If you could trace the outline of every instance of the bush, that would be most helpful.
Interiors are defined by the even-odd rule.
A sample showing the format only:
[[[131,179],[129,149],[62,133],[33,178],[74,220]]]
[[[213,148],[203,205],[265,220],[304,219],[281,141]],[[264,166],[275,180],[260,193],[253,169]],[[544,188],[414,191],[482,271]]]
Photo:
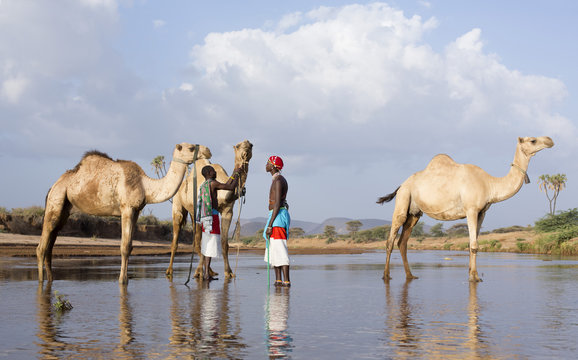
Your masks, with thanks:
[[[565,229],[569,226],[578,226],[578,209],[574,208],[569,210],[560,212],[556,215],[547,215],[535,222],[535,230],[541,232],[552,232]]]
[[[326,244],[336,243],[335,242],[337,241],[333,238],[331,237],[326,240]]]
[[[526,231],[530,229],[532,229],[531,228],[519,226],[520,225],[516,225],[514,226],[503,228],[499,228],[492,231],[492,233],[506,233],[520,231]]]
[[[516,245],[519,251],[523,253],[528,251],[531,250],[531,246],[529,243],[523,242],[517,242]]]

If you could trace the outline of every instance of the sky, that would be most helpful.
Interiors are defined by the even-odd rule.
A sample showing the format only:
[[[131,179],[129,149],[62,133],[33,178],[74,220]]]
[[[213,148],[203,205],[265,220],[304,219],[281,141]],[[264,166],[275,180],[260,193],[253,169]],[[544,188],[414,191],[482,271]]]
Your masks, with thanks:
[[[408,176],[423,169],[435,154],[446,153],[458,162],[476,164],[493,176],[505,176],[511,167],[518,136],[551,136],[556,146],[539,152],[531,161],[528,171],[531,181],[509,200],[492,205],[486,216],[482,231],[514,225],[530,225],[548,212],[548,201],[537,185],[539,175],[565,173],[568,181],[557,202],[557,211],[577,207],[578,47],[578,1],[533,1],[451,0],[370,2],[333,0],[162,1],[153,0],[0,0],[0,206],[9,209],[44,205],[46,193],[60,175],[77,164],[86,151],[96,149],[116,159],[136,161],[150,177],[155,177],[150,161],[159,154],[170,160],[175,143],[199,143],[211,148],[213,162],[233,171],[233,146],[246,139],[254,144],[241,218],[266,217],[270,176],[264,168],[269,155],[280,155],[286,164],[283,173],[289,183],[288,199],[293,220],[319,222],[332,217],[391,220],[394,204],[376,205],[377,198],[394,191]],[[171,202],[146,206],[142,214],[171,219]],[[423,221],[431,226],[439,221],[423,216]]]

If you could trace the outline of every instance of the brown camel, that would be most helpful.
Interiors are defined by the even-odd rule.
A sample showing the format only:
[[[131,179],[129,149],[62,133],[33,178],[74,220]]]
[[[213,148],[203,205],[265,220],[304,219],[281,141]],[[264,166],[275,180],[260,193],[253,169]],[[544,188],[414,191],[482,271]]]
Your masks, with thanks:
[[[220,164],[212,164],[207,158],[196,161],[195,165],[197,176],[197,188],[193,188],[193,173],[189,174],[181,185],[179,190],[173,199],[172,211],[173,225],[173,236],[170,262],[166,272],[167,276],[172,276],[173,272],[173,263],[175,254],[178,248],[178,239],[181,228],[186,224],[187,214],[191,214],[192,223],[195,224],[195,220],[192,219],[193,209],[193,191],[197,192],[200,185],[204,180],[201,173],[202,168],[210,163],[217,173],[217,181],[226,183],[228,179],[227,173]],[[238,190],[233,191],[218,191],[218,210],[221,215],[221,245],[224,264],[224,270],[226,278],[234,277],[234,273],[231,269],[228,259],[228,236],[233,214],[233,210],[235,202],[239,197]],[[235,167],[239,167],[241,171],[238,189],[242,189],[245,185],[249,167],[249,162],[252,156],[252,145],[247,139],[234,146],[235,159],[234,163]],[[200,248],[201,230],[200,225],[196,224],[194,244],[196,244],[194,250],[199,254],[200,258],[199,264],[195,272],[194,277],[199,277],[202,273],[202,264],[203,256],[200,252]],[[211,270],[210,270],[211,276],[219,275]]]
[[[210,157],[210,151],[204,146],[181,143],[176,145],[173,155],[173,159],[165,177],[157,180],[147,176],[139,165],[131,161],[113,160],[105,154],[95,151],[87,152],[75,168],[67,171],[56,181],[47,194],[43,228],[40,242],[37,248],[38,273],[40,282],[44,281],[44,266],[46,270],[47,280],[51,282],[53,278],[51,269],[52,251],[58,232],[65,225],[73,205],[86,214],[101,216],[120,216],[122,229],[121,250],[122,261],[119,282],[125,285],[128,281],[127,269],[129,256],[132,249],[132,235],[140,212],[146,204],[163,202],[173,197],[182,181],[188,165],[193,162],[195,149],[199,146],[198,158]]]
[[[377,203],[390,202],[397,194],[390,233],[387,242],[387,258],[383,278],[389,280],[389,270],[390,258],[399,228],[403,226],[398,243],[406,274],[407,279],[417,278],[412,275],[407,259],[407,243],[413,228],[424,213],[437,220],[447,221],[467,218],[470,242],[469,280],[473,282],[481,281],[476,268],[477,240],[484,217],[491,204],[503,201],[515,195],[520,189],[524,181],[529,182],[526,171],[531,157],[544,148],[551,148],[554,144],[550,137],[525,137],[518,139],[515,155],[508,174],[504,177],[493,177],[477,166],[469,164],[458,164],[445,154],[436,155],[425,169],[414,174],[392,193],[378,199]]]

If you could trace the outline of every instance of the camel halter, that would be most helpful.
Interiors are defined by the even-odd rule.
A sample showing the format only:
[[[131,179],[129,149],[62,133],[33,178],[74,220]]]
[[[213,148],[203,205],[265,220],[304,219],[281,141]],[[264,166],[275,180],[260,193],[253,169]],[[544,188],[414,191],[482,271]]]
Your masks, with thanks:
[[[519,166],[513,163],[511,163],[511,166],[519,170],[524,176],[524,180],[525,184],[529,184],[530,182],[529,176],[528,175],[526,171],[524,170]]]
[[[173,158],[172,161],[175,162],[184,164],[188,166],[190,164],[182,160],[177,158]],[[196,160],[196,153],[198,152],[198,148],[195,149],[195,154],[193,162]]]
[[[192,234],[193,240],[191,257],[188,275],[187,280],[184,284],[186,286],[190,280],[193,262],[195,249],[194,250],[195,234],[196,224],[197,198],[197,193],[196,191],[197,187],[197,183],[196,162],[199,148],[199,144],[196,144],[192,163],[193,167],[192,169],[193,175],[193,215]]]

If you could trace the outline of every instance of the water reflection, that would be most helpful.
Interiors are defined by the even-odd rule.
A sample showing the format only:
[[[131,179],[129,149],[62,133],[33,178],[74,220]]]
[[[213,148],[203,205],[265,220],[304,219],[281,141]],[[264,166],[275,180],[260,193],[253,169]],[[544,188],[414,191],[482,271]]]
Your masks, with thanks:
[[[389,338],[388,340],[397,356],[401,358],[412,358],[425,356],[429,358],[466,358],[479,359],[492,358],[489,347],[485,340],[483,329],[480,323],[481,311],[478,301],[477,290],[478,283],[470,283],[467,310],[456,304],[448,305],[452,314],[451,318],[462,318],[467,321],[433,321],[427,324],[423,319],[427,318],[426,312],[445,312],[441,309],[429,309],[427,304],[421,304],[419,299],[412,299],[410,292],[412,280],[408,280],[402,286],[398,296],[393,295],[392,285],[385,282],[386,310],[386,333]]]
[[[471,350],[472,354],[477,358],[491,358],[488,346],[484,339],[485,338],[480,323],[480,307],[478,303],[477,287],[479,283],[477,282],[470,282],[469,285],[468,319],[468,338],[466,342],[466,348]]]
[[[267,343],[268,355],[270,359],[290,358],[290,353],[292,350],[292,338],[287,330],[287,323],[289,314],[290,292],[290,288],[284,287],[275,287],[273,294],[268,292],[266,302],[265,320],[267,337]]]
[[[67,344],[61,341],[60,340],[58,325],[59,325],[60,315],[53,313],[52,304],[53,295],[52,294],[52,285],[50,284],[43,285],[39,282],[37,290],[37,315],[38,329],[37,336],[39,341],[38,344],[40,347],[39,353],[41,359],[52,359],[57,358],[60,353],[65,349]]]
[[[413,280],[408,280],[403,284],[397,304],[392,294],[391,286],[389,282],[385,282],[387,314],[386,319],[386,331],[389,331],[389,336],[391,341],[395,346],[395,351],[399,356],[406,357],[415,357],[419,356],[418,343],[422,336],[422,328],[413,317],[420,314],[414,310],[408,295],[410,284]]]
[[[185,293],[179,292],[178,285],[170,284],[171,307],[170,311],[172,332],[169,339],[172,349],[172,356],[177,359],[185,355],[194,358],[235,358],[242,357],[240,351],[246,347],[241,338],[240,317],[231,317],[230,295],[229,295],[231,280],[224,280],[221,290],[218,283],[210,283],[196,279],[196,289],[189,290]],[[239,314],[239,310],[233,313]]]
[[[135,341],[134,328],[134,315],[133,308],[130,301],[130,295],[127,288],[127,284],[119,284],[119,293],[120,295],[119,300],[120,304],[118,320],[119,320],[119,343],[115,350],[116,355],[117,358],[130,359],[141,359],[145,357],[146,353],[139,344]]]

